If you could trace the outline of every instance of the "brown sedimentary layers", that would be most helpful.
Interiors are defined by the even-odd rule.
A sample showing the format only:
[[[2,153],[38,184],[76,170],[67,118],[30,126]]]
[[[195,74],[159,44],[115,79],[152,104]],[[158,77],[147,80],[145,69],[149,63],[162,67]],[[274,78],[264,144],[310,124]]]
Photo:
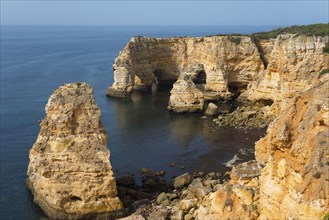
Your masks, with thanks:
[[[100,120],[101,113],[94,100],[92,87],[84,83],[75,83],[73,84],[66,84],[58,88],[51,96],[46,106],[46,116],[40,124],[41,128],[37,139],[30,152],[30,162],[27,173],[28,177],[26,181],[28,187],[32,192],[35,201],[51,219],[75,219],[97,216],[101,218],[115,217],[115,211],[122,209],[122,205],[117,196],[116,184],[113,175],[109,159],[110,154],[107,148],[107,134]]]

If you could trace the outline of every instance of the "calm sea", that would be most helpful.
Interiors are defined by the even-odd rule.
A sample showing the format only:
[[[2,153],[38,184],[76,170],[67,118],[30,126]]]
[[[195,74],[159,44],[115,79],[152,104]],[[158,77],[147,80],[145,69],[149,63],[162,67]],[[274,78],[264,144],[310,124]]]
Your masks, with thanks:
[[[201,115],[182,115],[170,114],[166,109],[169,96],[169,90],[160,91],[156,94],[142,93],[135,93],[131,100],[112,99],[105,96],[106,87],[113,83],[112,65],[116,56],[132,36],[141,35],[155,37],[190,36],[202,36],[220,33],[247,33],[270,30],[274,27],[262,26],[234,26],[184,27],[87,27],[1,26],[1,208],[0,219],[40,219],[43,215],[40,210],[33,202],[33,198],[24,185],[29,160],[28,156],[29,150],[35,141],[39,130],[37,121],[45,116],[44,107],[49,97],[55,89],[64,83],[80,81],[88,83],[94,87],[95,98],[102,112],[102,121],[108,132],[108,146],[111,152],[111,163],[118,176],[131,172],[137,174],[139,169],[146,167],[156,170],[167,170],[167,178],[189,171],[224,171],[226,162],[236,155],[243,159],[249,159],[253,157],[253,143],[265,132],[258,130],[247,131],[229,128],[210,127],[210,120],[200,119]],[[167,165],[172,162],[177,163],[177,167],[172,168]],[[185,169],[180,168],[185,165]]]

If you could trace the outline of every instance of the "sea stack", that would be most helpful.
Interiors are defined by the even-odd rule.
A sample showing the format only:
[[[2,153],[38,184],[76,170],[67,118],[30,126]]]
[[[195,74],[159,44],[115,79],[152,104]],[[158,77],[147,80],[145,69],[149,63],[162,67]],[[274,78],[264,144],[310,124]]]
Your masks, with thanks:
[[[100,120],[101,113],[94,99],[92,87],[85,83],[74,83],[70,84],[65,84],[60,87],[51,95],[45,108],[46,112],[46,116],[40,123],[40,131],[36,141],[32,147],[29,155],[30,161],[27,173],[28,177],[26,181],[27,186],[31,191],[34,197],[34,200],[51,219],[74,219],[87,218],[108,219],[115,218],[119,210],[122,209],[122,204],[117,195],[116,183],[113,174],[109,159],[110,153],[107,147],[107,133]]]

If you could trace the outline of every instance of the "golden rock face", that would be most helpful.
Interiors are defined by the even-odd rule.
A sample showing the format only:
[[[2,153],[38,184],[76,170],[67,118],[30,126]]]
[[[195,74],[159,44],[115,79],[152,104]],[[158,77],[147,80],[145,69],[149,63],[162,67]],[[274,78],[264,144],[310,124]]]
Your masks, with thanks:
[[[30,161],[27,173],[28,177],[26,182],[28,187],[32,192],[34,197],[34,201],[41,207],[50,218],[57,219],[74,219],[96,215],[107,217],[113,216],[116,211],[122,208],[121,202],[116,195],[117,195],[116,185],[109,159],[110,153],[107,147],[107,134],[100,120],[101,113],[94,100],[92,88],[85,83],[64,84],[56,90],[51,96],[46,106],[46,116],[40,124],[41,128],[38,137],[29,153]]]
[[[256,143],[256,159],[261,162],[266,164],[262,171],[259,181],[260,187],[260,194],[261,214],[260,218],[284,218],[307,219],[322,219],[329,207],[329,179],[328,158],[329,152],[328,143],[329,125],[328,121],[329,111],[329,99],[328,94],[329,86],[329,82],[326,81],[296,98],[291,104],[289,108],[285,110],[269,128],[265,137]]]
[[[228,85],[236,83],[242,86],[247,86],[256,76],[256,74],[264,69],[264,67],[259,55],[257,47],[252,41],[250,37],[244,36],[213,36],[211,37],[198,37],[192,38],[188,37],[176,38],[155,38],[137,37],[133,38],[120,53],[113,66],[114,70],[114,82],[108,91],[108,95],[120,97],[120,93],[124,94],[128,91],[131,92],[131,88],[140,88],[144,86],[149,87],[155,82],[160,83],[173,83],[183,74],[189,74],[192,78],[196,78],[204,73],[205,77],[201,80],[204,85],[205,91],[209,93],[224,93],[228,91]]]

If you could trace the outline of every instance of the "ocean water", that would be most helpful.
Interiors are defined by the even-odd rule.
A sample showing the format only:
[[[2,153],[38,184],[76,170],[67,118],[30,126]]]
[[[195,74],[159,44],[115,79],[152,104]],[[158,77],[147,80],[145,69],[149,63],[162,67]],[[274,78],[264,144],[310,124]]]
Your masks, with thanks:
[[[38,207],[33,202],[33,198],[24,185],[29,160],[28,156],[29,150],[35,141],[39,130],[38,120],[45,116],[44,107],[51,93],[62,84],[79,81],[88,83],[94,87],[94,92],[97,103],[101,109],[103,123],[108,132],[108,146],[111,152],[111,162],[117,176],[129,173],[134,173],[138,182],[138,172],[141,168],[146,167],[156,170],[166,170],[168,179],[172,176],[186,172],[199,171],[223,171],[227,169],[224,164],[236,155],[245,160],[253,158],[253,143],[264,134],[264,130],[249,130],[213,127],[210,120],[201,119],[201,114],[178,115],[169,113],[166,108],[169,97],[169,90],[161,90],[154,94],[143,92],[135,93],[130,101],[105,97],[105,88],[113,83],[112,65],[119,52],[132,36],[138,35],[156,37],[189,36],[202,36],[220,33],[247,33],[270,30],[274,27],[264,26],[259,26],[159,27],[91,27],[1,26],[1,165],[1,219],[38,219],[44,215]],[[177,167],[168,167],[171,162],[177,163]]]

